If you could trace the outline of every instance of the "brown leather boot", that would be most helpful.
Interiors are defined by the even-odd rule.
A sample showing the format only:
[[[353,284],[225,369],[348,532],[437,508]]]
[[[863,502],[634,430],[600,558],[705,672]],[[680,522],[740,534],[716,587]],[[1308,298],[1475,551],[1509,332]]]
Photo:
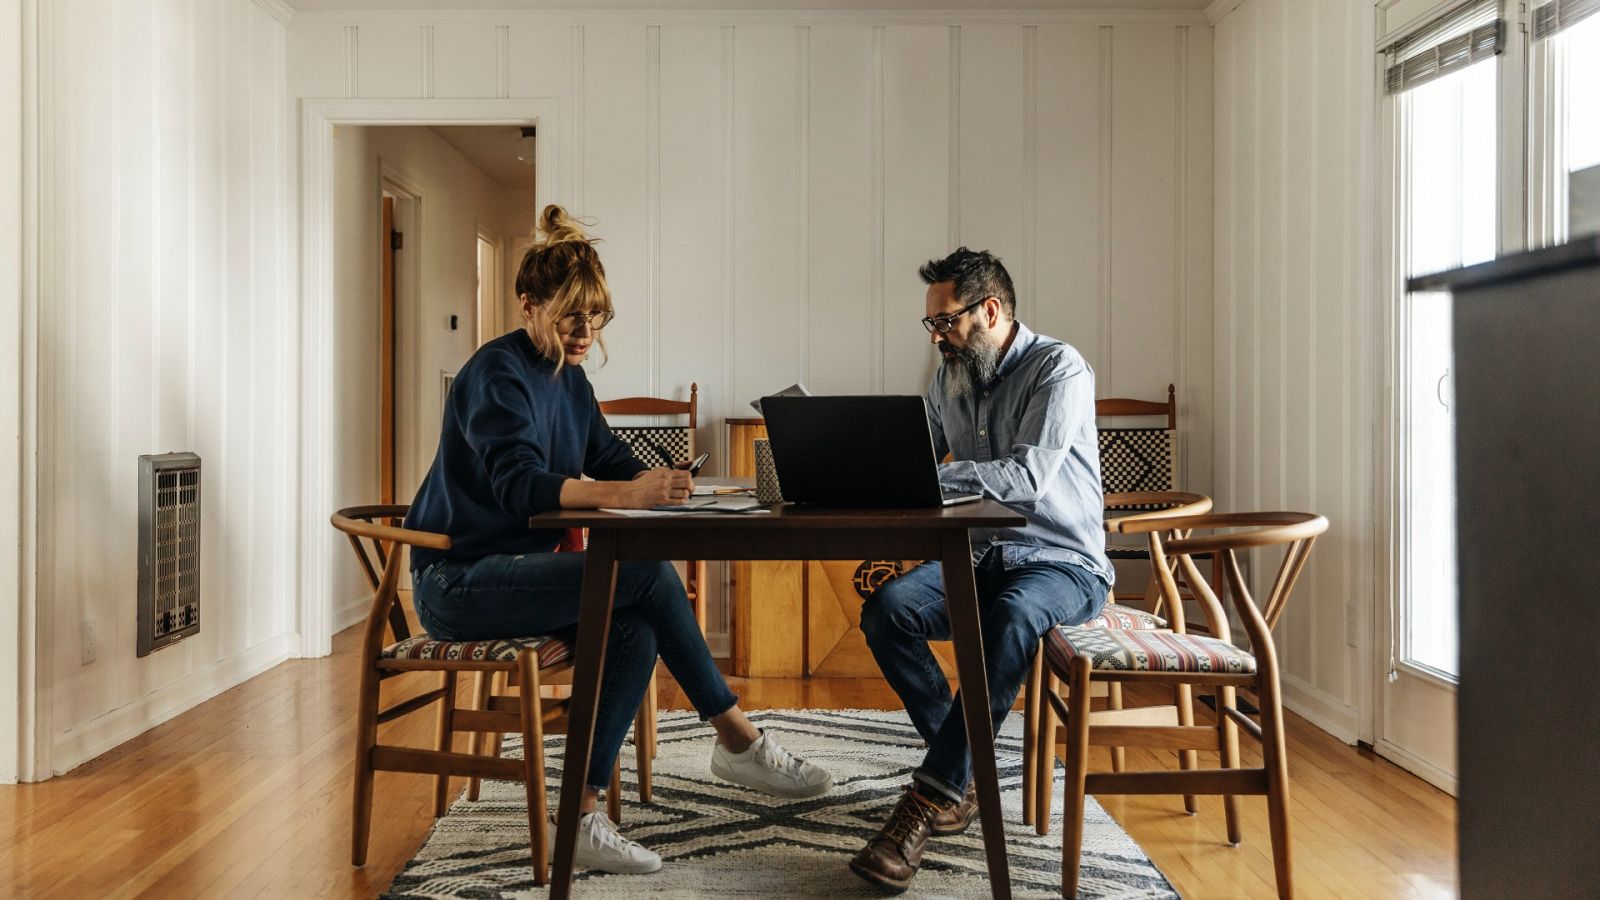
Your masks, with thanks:
[[[919,868],[934,818],[945,809],[921,794],[913,786],[907,786],[882,830],[850,862],[850,869],[862,878],[889,893],[897,894],[905,891]]]
[[[963,800],[959,803],[941,809],[932,822],[930,828],[931,834],[935,836],[947,836],[963,833],[979,815],[975,781],[969,781]]]

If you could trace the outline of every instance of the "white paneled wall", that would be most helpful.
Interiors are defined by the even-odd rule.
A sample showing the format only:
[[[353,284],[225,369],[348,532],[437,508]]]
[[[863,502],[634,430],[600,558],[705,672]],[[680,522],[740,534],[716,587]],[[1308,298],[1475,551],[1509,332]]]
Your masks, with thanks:
[[[294,298],[288,253],[291,237],[284,25],[250,0],[211,2],[88,0],[72,4],[39,3],[38,371],[40,387],[38,499],[39,628],[49,661],[50,720],[39,724],[53,746],[53,768],[62,772],[294,653],[296,360]],[[192,449],[204,460],[200,634],[143,660],[135,658],[138,455]],[[88,662],[83,635],[95,631],[95,660]]]
[[[594,220],[620,315],[607,334],[611,362],[590,372],[601,397],[640,394],[686,397],[690,381],[701,386],[702,444],[726,459],[722,418],[750,414],[747,401],[798,380],[824,393],[922,392],[936,362],[920,325],[923,292],[916,266],[963,244],[1000,253],[1018,284],[1020,316],[1040,330],[1078,346],[1101,374],[1099,394],[1159,398],[1170,381],[1178,383],[1188,486],[1211,488],[1212,343],[1211,338],[1212,31],[1195,12],[867,14],[844,11],[800,13],[646,13],[298,14],[289,25],[290,92],[297,98],[553,98],[559,119],[555,200]]]
[[[1323,727],[1350,741],[1358,737],[1367,663],[1374,584],[1374,429],[1379,411],[1373,376],[1378,355],[1379,323],[1372,272],[1371,141],[1376,95],[1371,2],[1355,0],[1246,0],[1216,25],[1216,492],[1220,508],[1307,509],[1328,515],[1333,528],[1320,540],[1278,630],[1290,705]]]

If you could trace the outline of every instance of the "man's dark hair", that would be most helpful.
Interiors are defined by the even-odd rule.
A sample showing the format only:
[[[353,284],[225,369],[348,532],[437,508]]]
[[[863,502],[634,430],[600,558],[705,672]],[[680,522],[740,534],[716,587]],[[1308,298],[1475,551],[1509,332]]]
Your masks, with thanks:
[[[930,285],[953,280],[956,297],[963,306],[972,304],[990,296],[997,297],[1009,318],[1015,318],[1015,299],[1012,279],[998,257],[986,251],[973,251],[963,246],[941,260],[930,260],[920,267],[919,274],[923,281]]]

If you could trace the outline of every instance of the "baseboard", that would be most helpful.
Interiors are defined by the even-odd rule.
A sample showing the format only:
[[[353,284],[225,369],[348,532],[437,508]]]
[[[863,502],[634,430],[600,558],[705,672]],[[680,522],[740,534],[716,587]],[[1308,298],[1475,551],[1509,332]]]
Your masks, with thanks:
[[[1356,709],[1327,693],[1292,675],[1282,674],[1281,679],[1285,707],[1331,735],[1348,744],[1355,745],[1359,737],[1358,714]]]
[[[371,594],[364,594],[337,605],[333,613],[331,628],[332,634],[337,634],[349,627],[363,621],[370,609],[373,598]]]
[[[1377,754],[1454,797],[1457,796],[1457,777],[1431,763],[1426,761],[1387,741],[1378,740],[1373,748]]]
[[[55,737],[52,748],[52,772],[61,775],[275,666],[293,655],[297,636],[286,632],[198,671]]]

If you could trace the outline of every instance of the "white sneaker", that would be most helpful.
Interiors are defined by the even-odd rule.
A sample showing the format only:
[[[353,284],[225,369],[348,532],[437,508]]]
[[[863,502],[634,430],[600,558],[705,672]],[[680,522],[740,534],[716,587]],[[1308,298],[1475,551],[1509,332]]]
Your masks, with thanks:
[[[576,840],[575,865],[616,874],[643,874],[652,873],[662,868],[661,856],[620,834],[604,813],[597,811],[581,816]],[[550,854],[554,856],[555,836],[555,824],[553,820],[546,832]]]
[[[743,753],[732,753],[719,741],[714,746],[710,766],[711,772],[721,779],[775,796],[797,799],[815,797],[828,792],[832,786],[832,778],[827,772],[782,748],[772,736],[764,733]]]

